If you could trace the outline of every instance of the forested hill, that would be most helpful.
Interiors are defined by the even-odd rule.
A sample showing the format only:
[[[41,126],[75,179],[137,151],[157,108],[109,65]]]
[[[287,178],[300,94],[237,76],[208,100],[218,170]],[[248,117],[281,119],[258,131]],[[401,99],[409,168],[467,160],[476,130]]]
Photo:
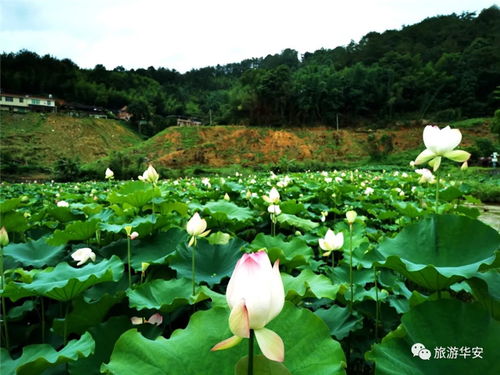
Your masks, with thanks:
[[[151,136],[168,125],[172,115],[184,115],[197,117],[208,123],[210,114],[214,124],[289,125],[334,125],[338,115],[343,124],[353,123],[362,119],[384,123],[403,118],[422,118],[446,121],[475,116],[492,115],[498,104],[493,93],[500,82],[500,8],[493,6],[477,14],[448,15],[428,18],[417,24],[381,33],[368,33],[359,42],[331,49],[322,49],[299,56],[296,50],[286,49],[279,54],[244,60],[238,63],[192,70],[183,74],[169,68],[126,70],[121,66],[109,71],[99,64],[93,69],[81,69],[69,59],[59,60],[48,55],[42,57],[25,50],[14,53],[2,53],[1,88],[6,93],[53,95],[66,101],[117,109],[127,104],[136,119],[150,120],[145,130]]]

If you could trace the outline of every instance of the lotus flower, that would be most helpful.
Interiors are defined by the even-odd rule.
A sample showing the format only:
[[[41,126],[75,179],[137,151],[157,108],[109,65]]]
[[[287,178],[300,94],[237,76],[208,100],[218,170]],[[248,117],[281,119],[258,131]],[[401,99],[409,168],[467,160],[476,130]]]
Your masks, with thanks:
[[[325,237],[318,240],[320,248],[326,252],[322,256],[329,256],[333,250],[339,250],[343,245],[344,241],[344,237],[342,231],[336,234],[331,230],[329,228],[325,236]]]
[[[244,254],[237,263],[227,287],[226,298],[231,311],[229,319],[229,327],[234,336],[219,343],[213,347],[211,351],[227,349],[236,345],[244,338],[250,338],[250,330],[254,330],[257,342],[262,352],[268,359],[280,362],[284,361],[284,345],[282,339],[274,332],[264,327],[281,312],[284,304],[284,289],[279,270],[279,263],[278,259],[272,267],[267,253],[262,250],[255,253]]]
[[[147,320],[141,317],[135,317],[135,316],[131,318],[131,323],[134,325],[138,325],[147,323],[149,324],[156,325],[158,326],[162,324],[163,320],[163,318],[161,314],[157,313],[153,315]]]
[[[268,207],[268,212],[271,214],[276,215],[276,216],[281,214],[281,210],[279,205],[271,205],[269,206]]]
[[[452,129],[448,126],[442,129],[436,126],[427,125],[423,132],[423,138],[426,149],[417,156],[414,164],[417,165],[428,162],[435,172],[439,167],[443,156],[451,160],[458,162],[466,162],[470,157],[470,153],[462,150],[453,150],[461,143],[462,135],[459,129]]]
[[[57,207],[69,207],[69,203],[65,201],[58,201],[57,203]]]
[[[105,179],[108,179],[109,180],[114,178],[114,172],[109,168],[107,168],[105,172]]]
[[[131,233],[129,237],[130,237],[131,240],[133,240],[139,237],[139,233],[135,231]]]
[[[370,187],[368,187],[364,190],[364,194],[368,196],[374,193],[374,189]]]
[[[138,176],[138,179],[145,182],[149,182],[154,184],[157,183],[158,179],[159,179],[159,175],[152,165],[150,164],[146,171],[144,172],[142,176]]]
[[[188,245],[191,246],[196,242],[196,237],[204,237],[209,234],[210,230],[206,231],[207,223],[205,219],[202,219],[198,213],[195,213],[192,217],[187,224],[186,229],[191,238]]]
[[[421,175],[419,182],[420,184],[428,182],[428,183],[432,183],[431,184],[436,182],[435,177],[429,169],[425,168],[421,169],[419,169],[415,170],[416,173]]]
[[[265,195],[261,198],[265,199],[263,200],[270,204],[274,204],[278,203],[280,199],[280,195],[277,189],[273,187],[270,191],[269,194],[270,195]]]
[[[93,262],[95,262],[96,256],[94,252],[89,248],[81,248],[70,255],[74,259],[72,260],[78,261],[77,266],[79,266],[85,264],[89,259]]]

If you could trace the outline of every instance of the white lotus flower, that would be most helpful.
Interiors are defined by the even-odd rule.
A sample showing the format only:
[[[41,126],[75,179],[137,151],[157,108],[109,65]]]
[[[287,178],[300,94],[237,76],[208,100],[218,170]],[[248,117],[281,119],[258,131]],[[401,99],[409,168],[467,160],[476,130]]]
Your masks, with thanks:
[[[65,201],[58,201],[57,203],[57,207],[69,207],[69,203]]]
[[[421,169],[419,169],[415,170],[416,173],[421,175],[421,176],[418,182],[421,184],[426,183],[430,183],[432,184],[436,182],[435,177],[429,169],[425,168]]]
[[[105,179],[108,179],[109,180],[114,178],[114,172],[109,168],[107,168],[105,172]]]
[[[325,251],[324,256],[329,256],[332,251],[340,249],[343,245],[344,241],[344,237],[342,231],[336,234],[329,228],[325,236],[325,237],[318,240],[320,248]]]
[[[263,200],[270,204],[274,204],[280,201],[280,195],[277,189],[273,187],[270,191],[268,196],[266,195],[265,195],[261,198],[265,199]]]
[[[157,183],[158,179],[159,179],[159,175],[153,166],[150,164],[146,171],[144,172],[142,176],[138,176],[138,179],[145,182],[153,183],[153,184]]]
[[[188,245],[191,246],[196,242],[196,237],[204,237],[209,234],[210,230],[206,231],[207,223],[205,219],[202,219],[198,213],[195,213],[192,217],[187,224],[186,229],[191,238]]]
[[[368,187],[364,190],[364,194],[368,196],[374,193],[374,189],[370,187]]]
[[[86,263],[89,259],[93,262],[95,262],[96,256],[96,254],[89,248],[80,248],[70,255],[74,259],[72,260],[78,261],[77,266],[79,266]]]
[[[453,150],[461,143],[462,135],[459,129],[452,129],[448,126],[442,129],[436,126],[427,125],[423,132],[423,139],[426,149],[417,156],[414,164],[417,165],[428,162],[435,172],[440,166],[442,156],[457,162],[466,162],[470,157],[470,153],[462,150]]]
[[[272,205],[268,206],[268,212],[277,216],[277,215],[281,214],[281,210],[279,205]]]
[[[285,296],[283,284],[279,270],[279,259],[272,265],[266,252],[261,250],[255,253],[248,253],[243,255],[236,265],[227,287],[226,298],[231,311],[229,318],[229,326],[233,336],[215,345],[211,350],[213,351],[231,348],[241,342],[243,338],[250,338],[250,330],[254,331],[256,340],[264,356],[271,360],[284,362],[284,344],[280,336],[265,326],[279,314],[284,306]]]

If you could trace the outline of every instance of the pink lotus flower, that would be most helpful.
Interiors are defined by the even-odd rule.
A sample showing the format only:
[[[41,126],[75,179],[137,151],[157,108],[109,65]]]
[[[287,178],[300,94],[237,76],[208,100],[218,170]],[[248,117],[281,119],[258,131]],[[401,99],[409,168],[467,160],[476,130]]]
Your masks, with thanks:
[[[213,351],[227,349],[237,345],[244,338],[250,338],[250,330],[254,331],[257,342],[262,352],[268,359],[280,362],[284,361],[284,345],[280,336],[264,327],[281,312],[284,304],[284,289],[279,270],[279,263],[278,259],[272,267],[267,253],[262,250],[255,253],[244,254],[237,263],[227,287],[226,298],[231,311],[229,319],[229,327],[234,336],[219,343],[211,349]]]

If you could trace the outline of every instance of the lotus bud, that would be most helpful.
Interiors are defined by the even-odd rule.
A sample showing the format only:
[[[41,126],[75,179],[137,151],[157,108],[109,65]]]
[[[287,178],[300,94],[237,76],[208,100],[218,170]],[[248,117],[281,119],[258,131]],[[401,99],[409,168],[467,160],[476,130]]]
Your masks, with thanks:
[[[283,284],[279,270],[279,260],[272,265],[266,252],[262,250],[255,253],[244,254],[237,263],[227,287],[226,298],[231,311],[229,318],[229,327],[234,336],[219,343],[213,347],[212,351],[231,348],[241,342],[243,338],[250,338],[250,330],[254,331],[257,342],[262,352],[269,360],[284,362],[284,345],[282,339],[274,332],[264,327],[280,313],[283,307],[285,298]]]
[[[230,201],[230,196],[226,193],[224,196],[224,200],[229,201]]]
[[[142,181],[151,183],[155,184],[158,182],[159,176],[159,175],[153,166],[150,164],[146,171],[142,174],[144,175],[138,177],[138,179]]]
[[[134,240],[139,237],[139,233],[135,231],[131,233],[129,237],[130,237],[131,240]]]
[[[357,212],[353,210],[349,210],[351,211],[346,212],[346,218],[349,225],[352,225],[355,221],[357,217]]]
[[[461,169],[462,170],[466,170],[468,167],[468,163],[466,160],[461,166],[460,170]]]
[[[196,237],[204,237],[209,234],[210,230],[206,231],[207,223],[205,219],[202,219],[198,213],[195,213],[192,217],[187,224],[186,229],[191,238],[188,245],[191,246],[196,242]]]
[[[79,249],[70,255],[74,259],[72,260],[78,261],[77,266],[79,266],[85,263],[90,259],[93,263],[94,261],[95,263],[96,255],[90,248],[81,248]]]
[[[5,227],[3,225],[0,230],[0,246],[2,246],[3,247],[8,245],[9,244],[9,240],[8,233]]]
[[[114,178],[114,172],[109,168],[107,168],[105,172],[105,179],[110,180]]]

